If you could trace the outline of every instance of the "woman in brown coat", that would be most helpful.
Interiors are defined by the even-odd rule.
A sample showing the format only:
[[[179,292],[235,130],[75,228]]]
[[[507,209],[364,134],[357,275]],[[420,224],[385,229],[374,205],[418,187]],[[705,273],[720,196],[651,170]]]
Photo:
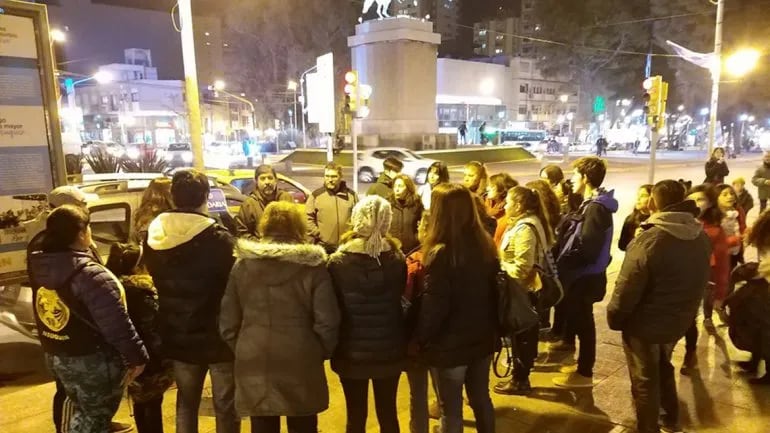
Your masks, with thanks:
[[[251,417],[252,433],[280,433],[280,416],[287,416],[290,433],[317,433],[317,414],[328,408],[329,399],[324,364],[336,348],[340,318],[337,301],[326,266],[327,257],[322,247],[304,243],[307,230],[304,216],[295,204],[286,202],[273,202],[266,208],[260,224],[261,242],[240,240],[236,251],[237,261],[233,267],[221,307],[220,328],[222,336],[235,352],[236,408],[240,416]]]

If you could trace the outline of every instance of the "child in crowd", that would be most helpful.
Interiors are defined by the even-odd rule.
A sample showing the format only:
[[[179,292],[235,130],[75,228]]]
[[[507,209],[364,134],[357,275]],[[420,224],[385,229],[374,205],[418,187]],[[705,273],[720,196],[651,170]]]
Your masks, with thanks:
[[[733,179],[732,185],[737,197],[737,204],[744,212],[747,216],[754,207],[754,198],[750,193],[745,187],[745,179],[741,177]]]
[[[737,195],[731,186],[722,184],[715,187],[718,194],[718,205],[723,215],[721,225],[725,233],[728,238],[742,238],[746,230],[746,215],[743,209],[737,205]],[[734,269],[739,263],[743,263],[742,245],[740,241],[735,243],[729,250],[730,258],[730,270]]]

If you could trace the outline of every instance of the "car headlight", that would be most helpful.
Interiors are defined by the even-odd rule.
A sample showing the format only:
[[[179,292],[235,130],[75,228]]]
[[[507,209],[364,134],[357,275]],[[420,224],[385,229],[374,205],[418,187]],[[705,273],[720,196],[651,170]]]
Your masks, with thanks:
[[[192,153],[185,152],[182,156],[182,158],[185,162],[190,163],[193,161],[193,157]]]

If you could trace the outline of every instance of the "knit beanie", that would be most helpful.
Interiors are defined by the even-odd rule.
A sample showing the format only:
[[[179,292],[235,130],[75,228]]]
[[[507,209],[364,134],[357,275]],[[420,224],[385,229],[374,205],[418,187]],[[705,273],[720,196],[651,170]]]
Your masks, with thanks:
[[[386,248],[385,238],[390,228],[392,217],[391,203],[379,196],[372,195],[364,198],[353,208],[350,224],[354,233],[364,240],[365,249],[365,253],[373,258],[378,258],[380,254]]]

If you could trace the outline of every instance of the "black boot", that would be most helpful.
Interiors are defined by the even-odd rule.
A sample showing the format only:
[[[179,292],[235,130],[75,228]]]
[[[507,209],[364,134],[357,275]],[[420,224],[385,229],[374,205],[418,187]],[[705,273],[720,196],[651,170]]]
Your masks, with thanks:
[[[687,376],[690,375],[693,370],[697,369],[697,356],[696,352],[692,351],[692,352],[688,351],[685,355],[683,364],[680,370],[680,373]]]
[[[532,388],[529,379],[513,379],[506,382],[501,382],[496,385],[494,389],[495,393],[503,395],[528,395],[532,392]]]

